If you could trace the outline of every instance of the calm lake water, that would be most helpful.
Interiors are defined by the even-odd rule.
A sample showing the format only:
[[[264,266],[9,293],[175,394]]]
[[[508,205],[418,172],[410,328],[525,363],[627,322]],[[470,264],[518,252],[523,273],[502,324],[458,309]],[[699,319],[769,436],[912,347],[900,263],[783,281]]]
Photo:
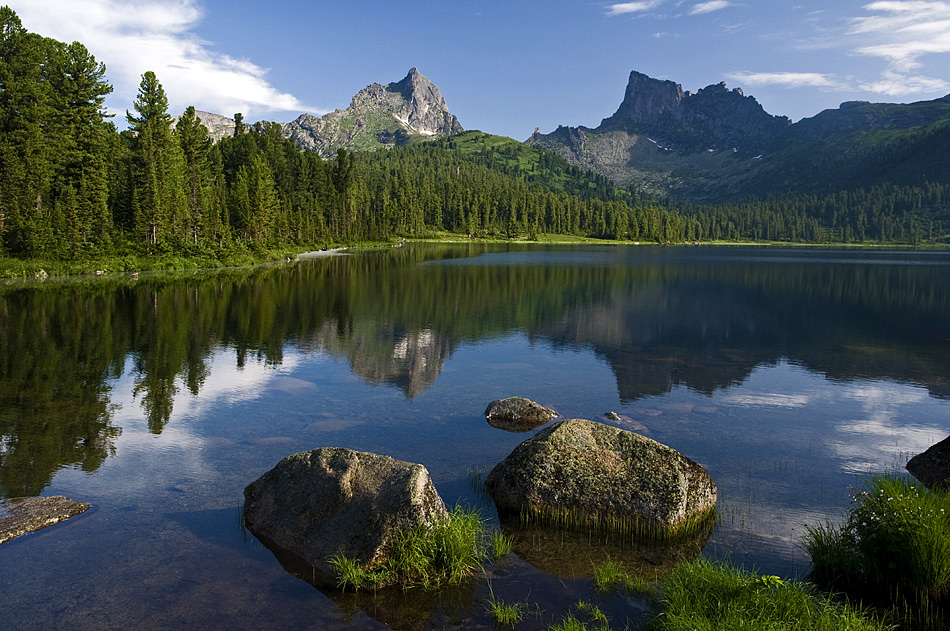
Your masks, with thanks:
[[[799,542],[804,526],[842,518],[864,473],[902,470],[909,458],[950,434],[950,254],[723,248],[434,246],[417,245],[250,270],[0,289],[0,497],[63,495],[94,504],[93,512],[0,547],[0,626],[12,629],[353,629],[494,628],[485,607],[489,597],[529,601],[533,613],[519,628],[545,628],[581,597],[603,606],[617,627],[643,619],[645,603],[619,595],[599,596],[591,588],[589,560],[610,553],[650,574],[676,558],[699,553],[781,576],[801,576],[810,568]],[[644,432],[704,465],[718,484],[720,520],[709,538],[673,549],[616,549],[589,538],[520,531],[517,553],[466,587],[441,593],[358,598],[320,591],[286,572],[271,553],[241,528],[242,489],[286,455],[320,446],[341,446],[425,464],[447,504],[465,503],[497,524],[495,510],[470,481],[505,458],[527,435],[489,427],[482,414],[490,400],[516,395],[530,397],[570,417],[586,418]],[[620,423],[604,420],[608,410],[622,415]]]

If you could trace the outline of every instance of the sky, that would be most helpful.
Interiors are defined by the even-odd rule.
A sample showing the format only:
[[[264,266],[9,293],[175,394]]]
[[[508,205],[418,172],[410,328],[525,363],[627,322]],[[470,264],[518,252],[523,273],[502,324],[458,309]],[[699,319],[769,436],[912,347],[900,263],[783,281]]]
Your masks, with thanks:
[[[114,91],[106,103],[120,128],[135,98],[143,72],[153,70],[168,94],[172,115],[190,106],[229,116],[241,111],[247,121],[289,122],[304,112],[319,115],[348,106],[352,96],[369,84],[400,81],[413,66],[435,83],[463,127],[526,140],[537,126],[545,134],[560,125],[595,127],[620,106],[631,70],[676,82],[692,92],[721,81],[752,96],[770,113],[798,120],[847,101],[910,102],[938,98],[950,94],[950,0],[814,0],[643,0],[619,3],[578,0],[378,0],[269,0],[5,0],[29,31],[66,42],[81,41],[105,66]]]

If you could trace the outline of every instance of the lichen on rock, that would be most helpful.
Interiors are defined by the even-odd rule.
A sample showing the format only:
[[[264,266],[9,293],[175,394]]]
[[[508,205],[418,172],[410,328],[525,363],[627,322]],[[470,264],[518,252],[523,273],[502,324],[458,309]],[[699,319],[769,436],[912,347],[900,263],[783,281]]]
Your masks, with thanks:
[[[715,484],[703,467],[673,449],[641,435],[582,419],[572,419],[557,422],[521,444],[487,476],[486,485],[501,513],[516,514],[557,526],[573,528],[593,528],[655,538],[670,538],[686,534],[703,525],[714,510],[717,496]]]
[[[289,456],[245,488],[244,519],[248,529],[279,555],[289,553],[311,566],[328,582],[333,582],[334,569],[330,561],[334,556],[343,555],[368,568],[385,561],[391,544],[399,533],[449,515],[424,466],[376,454],[340,448],[319,448]]]

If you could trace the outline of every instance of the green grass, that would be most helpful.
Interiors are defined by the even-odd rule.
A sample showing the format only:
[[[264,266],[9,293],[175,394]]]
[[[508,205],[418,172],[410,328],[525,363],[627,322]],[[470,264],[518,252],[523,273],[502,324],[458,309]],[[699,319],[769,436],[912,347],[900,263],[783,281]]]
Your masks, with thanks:
[[[646,520],[609,514],[593,513],[574,508],[545,507],[538,509],[534,508],[522,509],[519,514],[519,522],[525,526],[539,525],[578,532],[600,532],[615,535],[624,541],[669,542],[679,541],[706,533],[714,525],[716,517],[715,507],[699,515],[691,515],[673,527]]]
[[[549,631],[610,631],[610,622],[607,616],[596,606],[585,601],[578,601],[559,623],[549,626]]]
[[[942,490],[931,491],[912,479],[889,475],[880,475],[867,478],[863,490],[855,495],[853,504],[843,524],[839,527],[828,524],[808,528],[802,544],[813,560],[812,580],[826,588],[846,591],[896,608],[900,617],[918,611],[931,612],[950,601],[950,493]]]
[[[654,598],[659,594],[655,584],[639,575],[625,571],[621,563],[608,556],[602,563],[592,563],[594,586],[597,591],[605,594],[621,588],[625,591],[649,598]]]
[[[504,533],[499,530],[493,530],[490,536],[489,548],[490,547],[493,560],[497,562],[501,559],[511,554],[514,547],[514,537]]]
[[[524,616],[526,606],[523,602],[509,603],[502,601],[491,600],[489,603],[489,610],[496,623],[500,625],[513,626],[521,622]]]
[[[374,567],[365,567],[355,560],[341,554],[330,560],[336,572],[339,588],[357,590],[368,588],[377,588],[399,583],[405,588],[418,586],[427,589],[434,589],[448,585],[457,585],[482,570],[487,553],[485,541],[487,533],[484,522],[478,513],[467,511],[457,506],[449,515],[430,524],[421,524],[398,535],[393,543],[387,561]]]
[[[892,628],[849,605],[840,603],[818,592],[808,584],[795,581],[783,581],[777,577],[763,576],[700,559],[680,567],[664,585],[661,610],[652,623],[651,631],[731,631],[737,629],[794,629],[800,631],[881,631]]]

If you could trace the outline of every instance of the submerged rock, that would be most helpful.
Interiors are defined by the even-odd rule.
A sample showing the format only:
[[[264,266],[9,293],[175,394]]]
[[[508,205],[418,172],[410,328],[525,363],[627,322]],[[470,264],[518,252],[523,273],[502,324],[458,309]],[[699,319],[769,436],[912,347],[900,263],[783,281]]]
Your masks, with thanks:
[[[11,499],[0,502],[0,544],[4,543],[27,533],[32,532],[54,525],[84,512],[90,508],[90,504],[71,500],[62,496],[38,497]]]
[[[604,418],[609,421],[623,424],[626,429],[642,434],[650,435],[650,430],[643,424],[626,415],[621,415],[612,411],[604,413]]]
[[[950,488],[950,435],[943,440],[935,444],[922,453],[912,457],[905,467],[911,474],[929,488]]]
[[[557,417],[556,411],[526,398],[520,397],[511,397],[491,402],[486,409],[485,414],[489,424],[497,428],[512,432],[526,432],[542,425]]]
[[[665,537],[684,534],[702,525],[715,508],[717,494],[716,486],[703,467],[674,450],[647,437],[588,420],[572,419],[556,423],[521,444],[487,476],[486,485],[501,513],[526,514],[539,520],[569,527],[608,529],[632,534]]]
[[[340,448],[319,448],[289,456],[245,488],[244,518],[247,528],[278,554],[290,553],[316,569],[322,576],[323,582],[331,582],[334,571],[329,559],[339,554],[355,559],[366,568],[386,561],[389,545],[398,532],[447,516],[447,511],[424,466],[397,460],[386,456]]]

